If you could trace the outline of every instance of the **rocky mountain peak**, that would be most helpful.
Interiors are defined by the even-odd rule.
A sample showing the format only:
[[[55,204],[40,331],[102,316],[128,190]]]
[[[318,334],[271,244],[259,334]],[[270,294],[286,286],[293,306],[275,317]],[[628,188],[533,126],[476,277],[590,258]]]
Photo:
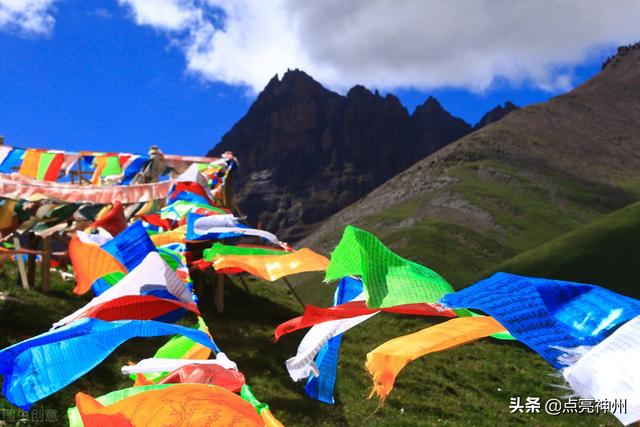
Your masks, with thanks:
[[[441,112],[445,111],[445,110],[437,99],[433,96],[429,96],[427,100],[422,104],[416,107],[414,114],[421,114],[437,112]]]
[[[616,54],[609,57],[603,62],[601,69],[603,70],[610,66],[613,68],[620,64],[627,55],[634,51],[640,51],[640,42],[636,42],[638,43],[618,47]]]
[[[303,237],[320,221],[358,199],[374,188],[419,160],[471,131],[470,125],[448,113],[435,98],[429,98],[411,116],[396,96],[372,91],[361,85],[355,85],[344,97],[327,89],[301,70],[289,70],[279,79],[277,75],[270,81],[246,114],[222,139],[210,154],[231,150],[240,158],[242,165],[234,184],[235,198],[252,225],[260,224],[267,229],[277,232],[280,237],[292,241]]]
[[[504,104],[504,106],[499,104],[494,108],[488,112],[483,115],[479,122],[475,125],[473,129],[477,130],[497,121],[503,118],[513,111],[517,110],[520,108],[511,102],[512,101],[507,100]]]

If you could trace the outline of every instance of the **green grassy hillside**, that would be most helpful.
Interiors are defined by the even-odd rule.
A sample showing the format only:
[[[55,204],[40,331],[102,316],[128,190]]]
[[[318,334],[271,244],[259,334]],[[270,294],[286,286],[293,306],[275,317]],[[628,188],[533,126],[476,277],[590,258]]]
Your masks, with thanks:
[[[443,181],[441,186],[402,202],[371,211],[365,210],[351,223],[372,232],[392,249],[407,258],[428,266],[443,275],[457,288],[469,285],[484,272],[515,256],[574,230],[627,205],[635,200],[633,193],[601,184],[571,179],[562,173],[528,167],[524,169],[505,161],[480,159],[451,164],[440,176]],[[326,234],[312,236],[300,244],[319,249],[328,254],[339,240],[343,226],[336,227]],[[355,204],[349,209],[356,211],[361,209]]]
[[[640,286],[638,282],[640,275],[640,251],[637,246],[640,235],[640,203],[636,203],[599,219],[585,226],[516,256],[485,272],[482,276],[486,276],[495,271],[502,271],[518,274],[552,278],[597,284],[635,298],[640,298]]]
[[[330,425],[485,425],[617,425],[612,416],[565,415],[557,417],[540,414],[509,414],[509,397],[537,396],[543,400],[564,395],[567,391],[554,387],[562,382],[554,375],[554,370],[532,352],[517,342],[501,342],[488,339],[466,346],[420,359],[412,363],[399,375],[396,386],[383,407],[379,408],[377,399],[368,399],[371,382],[364,368],[366,353],[391,338],[420,330],[434,321],[383,313],[348,332],[342,346],[336,390],[337,405],[326,405],[310,399],[304,394],[304,384],[291,382],[285,369],[284,360],[294,355],[304,331],[283,337],[279,343],[272,343],[273,330],[279,323],[299,314],[299,307],[287,290],[279,284],[248,280],[249,292],[232,282],[226,288],[226,312],[222,315],[216,315],[207,300],[202,302],[201,309],[218,345],[237,362],[259,399],[269,403],[275,415],[287,426]],[[0,303],[0,345],[5,346],[48,329],[50,324],[83,303],[83,299],[69,294],[70,284],[56,283],[51,297],[5,285],[15,279],[7,278],[2,282],[4,295]],[[165,341],[161,339],[135,339],[122,346],[90,373],[54,395],[38,403],[35,407],[57,410],[58,425],[65,425],[66,408],[73,404],[75,393],[82,390],[96,396],[132,384],[118,369],[128,361],[148,357]],[[316,282],[315,287],[322,287],[316,298],[324,305],[330,305],[330,298],[322,302],[321,294],[329,295],[334,287]],[[12,408],[8,402],[0,400],[0,408]],[[306,300],[311,296],[302,288],[302,297]]]

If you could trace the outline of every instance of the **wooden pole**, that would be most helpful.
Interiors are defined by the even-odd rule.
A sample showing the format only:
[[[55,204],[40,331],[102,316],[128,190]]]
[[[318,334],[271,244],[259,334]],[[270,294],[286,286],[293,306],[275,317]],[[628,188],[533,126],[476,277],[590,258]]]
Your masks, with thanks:
[[[41,266],[41,288],[43,293],[48,293],[49,291],[50,276],[51,256],[51,235],[43,238],[43,246],[42,248],[43,252]]]
[[[214,293],[214,305],[217,313],[223,313],[224,309],[224,280],[225,276],[222,274],[217,274],[217,279],[215,288]]]
[[[24,260],[22,254],[17,254],[19,273],[21,279],[22,285],[24,289],[29,289],[29,284],[26,271],[25,266]],[[21,250],[20,242],[18,237],[14,237],[14,246],[16,250]]]
[[[240,208],[235,202],[236,201],[232,201],[232,205],[236,212],[236,216],[243,219],[240,220],[246,225],[248,225],[246,218],[246,217],[243,213]]]
[[[29,284],[35,288],[36,266],[36,255],[33,253],[29,254],[27,264],[27,280]],[[38,237],[32,232],[30,232],[27,242],[28,248],[33,250],[37,249]]]
[[[76,163],[77,165],[78,183],[78,184],[82,184],[83,182],[83,175],[81,163],[82,163],[82,157],[80,157]]]
[[[290,290],[292,294],[297,300],[300,304],[304,312],[305,306],[305,305],[301,299],[295,291],[293,287],[286,277],[282,277],[282,279],[286,284]]]

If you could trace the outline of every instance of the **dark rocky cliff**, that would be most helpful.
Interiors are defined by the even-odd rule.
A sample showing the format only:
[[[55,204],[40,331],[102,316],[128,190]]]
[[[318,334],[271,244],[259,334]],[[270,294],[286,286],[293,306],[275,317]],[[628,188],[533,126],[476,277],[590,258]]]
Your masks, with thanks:
[[[283,239],[294,241],[308,234],[317,223],[355,201],[390,178],[431,153],[471,132],[471,125],[449,114],[434,98],[430,98],[411,115],[395,96],[375,94],[361,86],[355,86],[345,96],[329,91],[302,71],[294,70],[286,73],[281,80],[274,76],[245,115],[208,154],[217,155],[227,150],[233,151],[242,163],[234,185],[235,199],[251,223],[277,233]]]

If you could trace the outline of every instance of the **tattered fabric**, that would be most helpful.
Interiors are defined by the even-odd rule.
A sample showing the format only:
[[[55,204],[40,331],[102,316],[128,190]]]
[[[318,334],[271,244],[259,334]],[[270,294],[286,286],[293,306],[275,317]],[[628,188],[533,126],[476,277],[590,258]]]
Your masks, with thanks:
[[[391,391],[396,378],[400,371],[410,362],[420,357],[430,353],[446,350],[505,330],[505,328],[492,318],[485,316],[478,317],[467,317],[452,319],[440,324],[426,328],[418,332],[393,339],[386,342],[367,354],[366,368],[372,377],[374,383],[372,392],[380,396],[383,401]]]
[[[80,392],[76,396],[76,405],[85,426],[133,426],[138,427],[162,425],[168,427],[176,426],[207,427],[214,426],[225,427],[264,426],[264,422],[252,405],[234,393],[218,386],[202,384],[176,384],[169,387],[146,391],[142,393],[129,396],[106,407],[90,396]]]
[[[121,344],[131,338],[180,334],[214,350],[219,350],[208,334],[181,326],[152,321],[133,320],[110,322],[85,317],[62,328],[48,332],[13,345],[0,351],[0,373],[4,376],[3,391],[5,398],[15,405],[27,410],[35,402],[54,393],[79,378],[98,364]]]
[[[307,378],[310,374],[319,375],[319,371],[313,359],[326,342],[370,318],[379,312],[352,318],[325,322],[314,326],[307,333],[302,340],[298,347],[296,355],[286,361],[286,366],[290,376],[295,381]],[[365,295],[359,295],[356,299],[362,299]]]
[[[559,358],[564,352],[558,348],[572,348],[586,345],[590,346],[598,343],[608,336],[615,327],[640,314],[640,301],[627,297],[597,286],[556,280],[520,276],[504,273],[497,273],[491,277],[462,290],[445,296],[441,302],[452,308],[463,308],[478,309],[495,318],[517,339],[530,347],[558,370],[566,364]]]
[[[573,350],[583,354],[577,361],[562,371],[563,375],[571,387],[579,397],[587,399],[594,399],[602,402],[606,400],[612,404],[612,412],[625,426],[640,421],[640,315],[624,324],[605,340],[593,347]],[[615,406],[616,402],[620,404],[624,402],[625,406],[623,411],[620,405]],[[568,357],[580,356],[578,353]]]
[[[361,276],[365,287],[367,306],[374,308],[381,308],[414,303],[436,302],[444,295],[453,291],[452,287],[445,279],[435,272],[421,265],[398,256],[387,248],[373,235],[365,231],[352,226],[346,226],[341,240],[331,256],[331,261],[327,269],[325,281],[333,281],[349,275]]]
[[[191,293],[186,287],[184,283],[170,267],[165,263],[157,252],[151,252],[145,258],[141,264],[130,272],[116,284],[108,289],[79,309],[55,323],[53,327],[59,327],[86,315],[91,309],[120,297],[131,295],[152,295],[176,299],[187,304],[193,304],[193,298]],[[191,306],[190,311],[198,311]]]
[[[340,334],[329,339],[320,349],[316,354],[314,363],[316,363],[317,373],[308,375],[307,383],[305,387],[305,391],[308,396],[328,404],[334,404],[335,401],[333,393],[336,380],[339,352],[343,336]],[[338,285],[334,294],[333,303],[334,306],[348,302],[360,297],[364,290],[362,281],[353,277],[345,277],[339,281]]]
[[[303,316],[299,316],[277,326],[275,332],[275,339],[278,340],[283,335],[318,324],[329,321],[350,318],[382,311],[391,313],[422,316],[456,317],[456,312],[438,305],[426,303],[402,305],[380,309],[372,309],[367,307],[364,301],[353,301],[339,305],[326,308],[317,307],[312,305],[306,305]]]
[[[118,199],[122,204],[130,204],[166,198],[172,185],[171,181],[146,184],[103,186],[91,186],[67,183],[48,182],[22,176],[15,174],[0,174],[0,193],[3,197],[18,200],[37,200],[46,199],[69,203],[83,203],[108,204]]]
[[[325,271],[329,262],[325,257],[307,248],[304,248],[296,252],[290,253],[283,255],[235,255],[219,256],[213,259],[212,265],[216,270],[231,269],[239,269],[269,281],[274,281],[285,276],[304,272],[317,271]]]

